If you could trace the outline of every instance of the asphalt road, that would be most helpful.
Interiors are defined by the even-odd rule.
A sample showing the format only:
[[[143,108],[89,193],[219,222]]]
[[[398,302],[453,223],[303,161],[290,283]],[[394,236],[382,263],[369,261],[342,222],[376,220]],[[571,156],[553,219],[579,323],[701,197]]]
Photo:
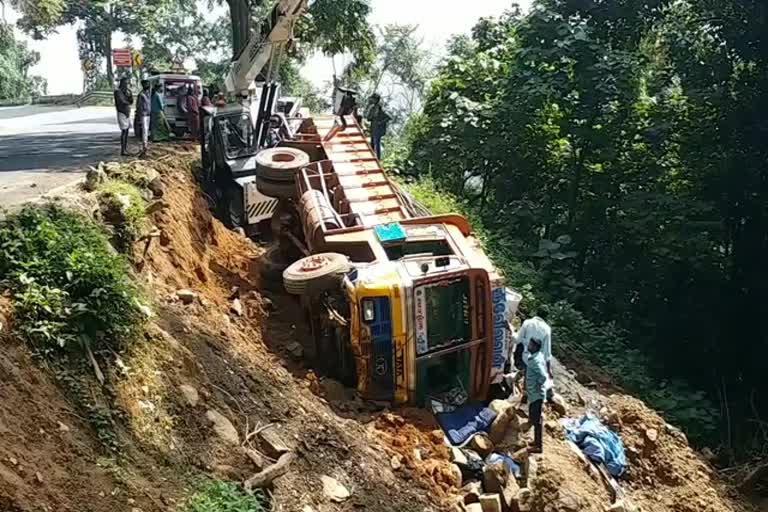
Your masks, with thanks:
[[[83,177],[88,164],[95,164],[102,160],[119,158],[119,134],[114,107],[47,107],[34,105],[30,106],[0,108],[0,207],[11,207],[61,186],[66,185]]]

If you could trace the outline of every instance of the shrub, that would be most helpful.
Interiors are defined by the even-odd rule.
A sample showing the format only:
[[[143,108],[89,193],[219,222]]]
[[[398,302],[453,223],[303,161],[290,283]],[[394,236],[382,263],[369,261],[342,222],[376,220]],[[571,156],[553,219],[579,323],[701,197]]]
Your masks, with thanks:
[[[105,219],[115,226],[118,239],[123,248],[127,247],[141,236],[144,229],[146,216],[145,211],[146,204],[138,188],[130,183],[110,180],[100,189],[99,198],[100,202],[105,206],[110,218]]]
[[[185,512],[265,512],[267,508],[267,501],[263,494],[258,489],[252,496],[246,493],[233,483],[220,481],[211,481],[205,485],[189,499],[184,509]]]
[[[139,292],[129,279],[127,261],[112,252],[105,232],[87,218],[55,205],[28,206],[0,221],[0,278],[3,288],[11,288],[19,331],[38,350],[47,353],[59,350],[75,351],[87,343],[94,350],[103,347],[116,348],[141,327],[143,317],[140,310]]]

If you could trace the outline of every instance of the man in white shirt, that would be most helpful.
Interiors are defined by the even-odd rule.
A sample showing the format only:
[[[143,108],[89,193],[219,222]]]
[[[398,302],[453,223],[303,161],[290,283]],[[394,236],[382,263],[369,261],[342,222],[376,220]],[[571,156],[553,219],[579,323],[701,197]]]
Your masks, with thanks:
[[[552,357],[551,327],[547,323],[548,312],[545,307],[540,307],[533,317],[526,319],[523,323],[518,333],[517,339],[512,358],[517,369],[523,370],[520,375],[524,377],[530,354],[528,348],[530,341],[534,339],[538,341],[541,347],[540,351],[545,362],[548,377],[545,385],[547,401],[551,403],[555,398],[552,367],[551,363]]]

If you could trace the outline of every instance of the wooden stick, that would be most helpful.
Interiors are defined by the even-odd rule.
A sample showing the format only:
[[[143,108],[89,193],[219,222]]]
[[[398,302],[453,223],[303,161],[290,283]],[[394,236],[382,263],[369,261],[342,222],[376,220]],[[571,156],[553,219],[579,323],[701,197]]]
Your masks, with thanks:
[[[273,480],[283,475],[288,471],[289,467],[295,456],[293,452],[285,452],[277,461],[277,462],[269,466],[262,471],[252,476],[244,482],[244,487],[247,493],[252,493],[253,488],[263,488],[269,486]]]

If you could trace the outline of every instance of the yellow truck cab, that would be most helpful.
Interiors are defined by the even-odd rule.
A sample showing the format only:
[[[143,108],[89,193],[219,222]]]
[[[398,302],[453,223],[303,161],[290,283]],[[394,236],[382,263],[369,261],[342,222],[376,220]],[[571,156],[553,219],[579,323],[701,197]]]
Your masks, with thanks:
[[[272,225],[277,239],[298,249],[305,256],[289,265],[282,274],[286,291],[299,295],[313,330],[316,358],[325,371],[354,385],[363,398],[419,404],[450,394],[464,399],[485,399],[490,384],[500,379],[506,359],[506,297],[502,278],[486,256],[464,217],[454,214],[433,216],[400,191],[386,176],[355,120],[348,115],[346,130],[341,130],[334,116],[306,118],[293,139],[257,154],[257,188],[280,199]]]

